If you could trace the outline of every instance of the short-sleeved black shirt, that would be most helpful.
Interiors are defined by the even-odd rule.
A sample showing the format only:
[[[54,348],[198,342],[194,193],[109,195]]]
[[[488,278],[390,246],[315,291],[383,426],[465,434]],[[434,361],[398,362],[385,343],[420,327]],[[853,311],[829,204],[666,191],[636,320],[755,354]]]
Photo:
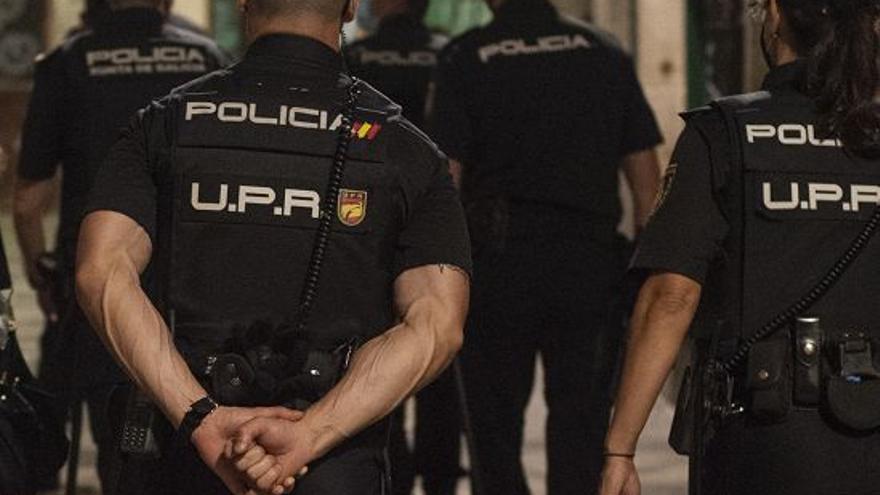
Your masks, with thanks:
[[[730,227],[724,211],[725,194],[730,178],[732,152],[729,135],[723,117],[719,111],[707,108],[693,112],[676,146],[666,178],[662,200],[642,234],[632,267],[637,269],[678,273],[704,284],[711,267],[721,252]],[[802,64],[790,64],[773,69],[764,81],[764,89],[798,87],[803,76]]]
[[[140,113],[114,147],[96,180],[88,211],[107,210],[123,213],[143,226],[153,240],[155,260],[169,257],[169,251],[197,249],[183,254],[187,262],[174,267],[172,275],[185,290],[175,291],[178,325],[222,320],[283,319],[294,315],[318,224],[302,208],[284,216],[279,202],[276,207],[248,206],[251,216],[236,216],[229,212],[193,211],[188,195],[174,213],[180,218],[175,236],[196,241],[199,247],[178,244],[167,239],[168,221],[169,184],[195,173],[202,189],[191,201],[215,197],[210,174],[200,175],[199,168],[210,168],[212,159],[225,162],[216,183],[230,184],[231,192],[240,184],[275,188],[279,198],[293,188],[323,195],[337,134],[319,126],[318,113],[304,108],[327,109],[328,123],[340,112],[348,77],[341,73],[343,61],[337,52],[317,41],[296,36],[268,35],[254,42],[241,63],[180,88]],[[387,329],[393,318],[390,301],[392,280],[408,269],[431,264],[450,264],[471,271],[469,243],[458,195],[451,182],[446,157],[419,131],[400,115],[400,109],[367,85],[359,97],[358,123],[367,109],[382,107],[389,117],[374,133],[356,132],[342,187],[361,190],[362,222],[345,225],[335,221],[314,312],[315,327],[349,315],[372,334]],[[281,104],[313,128],[219,121],[216,114],[196,117],[214,137],[194,135],[187,119],[189,104],[204,97],[238,102],[256,101],[253,113],[264,118]],[[374,146],[384,146],[384,160],[376,162],[361,159]],[[186,182],[183,194],[189,195],[190,182]]]
[[[403,107],[403,114],[418,127],[423,128],[425,121],[426,102],[432,77],[437,61],[437,54],[445,43],[445,38],[432,34],[422,21],[410,14],[400,14],[383,19],[376,34],[353,44],[347,51],[349,66],[353,75],[366,81],[374,86]]]
[[[440,55],[435,104],[436,128],[431,128],[444,152],[464,164],[463,195],[466,202],[493,196],[505,196],[513,201],[550,206],[569,211],[580,221],[610,225],[612,230],[620,221],[621,209],[618,193],[618,171],[622,156],[651,148],[662,141],[658,128],[638,82],[631,59],[607,35],[586,24],[564,18],[545,0],[509,0],[501,7],[492,23],[453,40]]]
[[[219,49],[208,39],[164,23],[162,15],[156,9],[132,8],[113,12],[101,17],[92,30],[78,33],[37,63],[33,91],[22,137],[22,150],[18,173],[24,179],[39,181],[51,179],[60,164],[64,171],[58,247],[72,263],[80,217],[93,177],[112,144],[133,114],[153,99],[190,80],[220,67],[225,61]]]

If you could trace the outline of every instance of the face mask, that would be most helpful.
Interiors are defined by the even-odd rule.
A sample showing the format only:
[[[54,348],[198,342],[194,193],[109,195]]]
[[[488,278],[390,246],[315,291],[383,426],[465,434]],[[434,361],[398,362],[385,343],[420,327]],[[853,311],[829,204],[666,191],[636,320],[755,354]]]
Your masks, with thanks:
[[[373,15],[371,6],[370,5],[370,0],[362,0],[359,6],[356,18],[358,27],[369,33],[375,32],[378,28],[379,20]]]

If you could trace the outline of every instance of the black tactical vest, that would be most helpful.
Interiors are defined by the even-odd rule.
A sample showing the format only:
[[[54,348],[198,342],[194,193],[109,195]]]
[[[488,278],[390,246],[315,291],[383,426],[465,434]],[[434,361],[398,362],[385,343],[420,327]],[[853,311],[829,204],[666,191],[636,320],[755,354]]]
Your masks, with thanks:
[[[840,142],[823,136],[821,123],[811,99],[789,88],[718,100],[713,106],[721,111],[726,122],[733,155],[725,208],[731,227],[722,264],[727,337],[747,338],[775,316],[800,299],[827,273],[861,231],[880,200],[880,163],[857,158],[847,153]],[[830,292],[809,310],[809,314],[820,317],[828,337],[858,331],[880,337],[880,312],[876,311],[876,299],[880,291],[880,241],[875,239]]]
[[[256,90],[254,82],[229,76],[214,84],[214,89],[181,95],[174,110],[175,141],[169,171],[161,179],[168,217],[160,222],[160,242],[167,248],[161,257],[168,282],[164,306],[175,311],[177,339],[184,349],[195,348],[201,354],[212,352],[233,336],[234,327],[264,321],[275,325],[295,320],[338,137],[344,89],[306,91],[281,81],[264,80]],[[358,336],[368,339],[391,326],[392,319],[390,303],[394,247],[402,216],[394,175],[386,164],[386,134],[382,131],[396,108],[367,88],[358,101],[351,146],[313,314],[310,319],[309,333],[329,344]]]

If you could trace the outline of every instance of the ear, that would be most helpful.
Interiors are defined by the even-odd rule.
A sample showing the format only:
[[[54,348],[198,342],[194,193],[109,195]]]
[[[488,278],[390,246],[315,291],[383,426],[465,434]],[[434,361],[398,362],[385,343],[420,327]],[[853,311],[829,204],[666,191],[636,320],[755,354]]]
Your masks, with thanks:
[[[348,0],[347,5],[343,13],[343,23],[347,23],[354,20],[359,7],[360,0]]]
[[[767,16],[765,22],[767,33],[773,35],[779,35],[782,28],[783,18],[781,9],[778,0],[769,0],[767,7]]]

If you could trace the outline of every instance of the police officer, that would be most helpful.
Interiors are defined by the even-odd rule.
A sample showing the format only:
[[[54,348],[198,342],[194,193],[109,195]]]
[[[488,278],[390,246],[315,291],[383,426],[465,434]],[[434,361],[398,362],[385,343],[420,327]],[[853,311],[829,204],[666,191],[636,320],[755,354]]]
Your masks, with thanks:
[[[87,0],[83,11],[80,16],[81,24],[72,29],[67,33],[67,37],[71,37],[88,29],[97,22],[100,22],[99,18],[110,14],[111,10],[108,0]],[[166,21],[170,24],[180,29],[204,36],[208,34],[201,28],[188,19],[179,15],[172,13],[173,4],[173,0],[166,0],[158,4],[159,8],[166,16]]]
[[[622,328],[615,301],[627,258],[625,241],[616,233],[621,218],[618,173],[624,171],[636,202],[635,224],[643,225],[657,192],[660,172],[653,148],[661,139],[652,113],[646,102],[629,58],[607,35],[590,26],[563,17],[545,0],[495,0],[487,2],[496,15],[491,24],[454,40],[440,55],[435,105],[438,141],[451,158],[459,176],[475,250],[474,304],[469,318],[468,337],[462,358],[478,456],[487,493],[522,494],[528,491],[520,460],[524,410],[531,394],[536,354],[540,353],[545,371],[545,396],[549,411],[547,430],[548,486],[550,494],[576,493],[597,484],[611,392],[610,384]]]
[[[138,114],[99,172],[81,234],[77,274],[79,300],[104,340],[138,385],[152,397],[178,432],[163,450],[158,473],[146,480],[145,493],[210,494],[245,491],[247,485],[265,493],[308,464],[309,472],[296,484],[297,493],[379,494],[383,488],[383,451],[388,427],[381,419],[443,369],[460,346],[468,295],[469,248],[464,219],[445,159],[428,139],[400,115],[400,107],[344,73],[339,40],[341,25],[352,18],[357,1],[241,0],[250,46],[242,62],[179,88]],[[277,419],[248,423],[259,446],[230,461],[223,451],[245,421],[267,414]],[[137,280],[149,263],[156,269],[156,293],[149,299]],[[298,423],[282,419],[298,417],[284,408],[253,409],[280,404],[309,408]]]
[[[425,122],[426,103],[438,53],[447,40],[442,36],[431,33],[423,21],[428,5],[427,0],[373,0],[369,3],[370,15],[378,21],[377,33],[352,45],[347,51],[350,70],[356,76],[374,85],[381,91],[400,104],[406,117],[418,127],[422,127]],[[417,396],[414,444],[411,452],[403,428],[403,409],[394,417],[389,452],[392,469],[393,493],[401,495],[411,494],[416,473],[421,474],[424,490],[429,495],[454,494],[459,474],[460,433],[458,403],[452,371],[445,373]]]
[[[73,295],[73,272],[78,229],[87,193],[97,169],[126,120],[135,110],[174,87],[220,66],[222,58],[216,46],[208,40],[165,24],[159,0],[118,0],[110,3],[114,12],[96,19],[93,29],[76,35],[37,63],[33,92],[23,131],[21,157],[15,189],[15,223],[29,281],[38,292],[40,304],[48,320],[58,324],[55,353],[44,355],[42,370],[52,370],[53,388],[70,396],[70,386],[76,390],[70,400],[84,395],[90,409],[93,433],[99,448],[99,472],[103,484],[108,481],[108,458],[110,437],[104,413],[109,387],[124,378],[92,332],[77,307]],[[51,276],[40,261],[47,248],[43,232],[44,213],[53,194],[52,180],[60,164],[63,170],[61,210],[56,245],[59,275]]]
[[[880,318],[872,304],[880,290],[879,244],[865,224],[875,207],[880,176],[880,110],[877,103],[880,0],[767,0],[753,6],[764,19],[761,39],[771,69],[761,92],[724,99],[686,115],[687,125],[677,145],[665,198],[642,237],[634,266],[653,272],[641,292],[633,319],[632,334],[614,417],[608,436],[602,495],[639,494],[639,480],[632,460],[638,437],[690,325],[703,362],[712,359],[709,371],[696,377],[706,385],[693,391],[714,406],[702,418],[712,428],[691,431],[706,441],[688,448],[702,464],[692,472],[691,488],[707,494],[875,494],[880,483],[880,443],[876,381],[879,359],[875,350]]]
[[[349,67],[354,75],[372,84],[400,103],[408,119],[420,127],[424,125],[427,96],[438,53],[447,40],[443,36],[432,34],[423,21],[428,5],[427,0],[372,0],[369,5],[372,15],[379,20],[377,33],[352,45],[348,52]]]

